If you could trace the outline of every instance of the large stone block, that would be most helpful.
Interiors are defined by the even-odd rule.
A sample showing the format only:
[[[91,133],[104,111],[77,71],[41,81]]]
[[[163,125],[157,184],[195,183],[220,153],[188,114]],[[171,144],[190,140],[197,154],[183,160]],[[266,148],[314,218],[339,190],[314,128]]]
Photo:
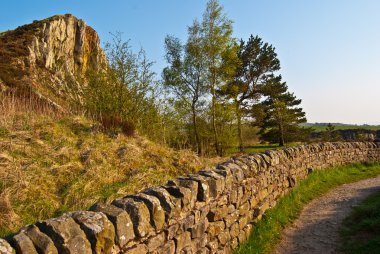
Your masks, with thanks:
[[[212,178],[215,180],[216,181],[214,181],[210,179],[208,180],[210,185],[211,185],[215,184],[216,194],[216,195],[220,195],[224,192],[225,188],[225,178],[216,172],[212,170],[203,170],[199,171],[199,175],[200,174],[207,177]]]
[[[227,205],[223,205],[221,206],[211,210],[210,211],[207,215],[208,220],[211,222],[219,221],[221,220],[228,215],[228,209]]]
[[[239,206],[243,196],[244,195],[243,188],[242,186],[238,186],[232,190],[230,194],[230,201],[231,203],[237,205],[235,206]]]
[[[224,221],[218,221],[214,222],[211,222],[209,223],[207,231],[210,236],[216,236],[223,232],[225,229],[225,225]]]
[[[31,239],[22,232],[19,232],[19,233],[15,235],[12,237],[11,242],[17,253],[23,253],[34,254],[38,254],[38,253]]]
[[[157,187],[153,188],[145,189],[144,193],[155,197],[159,199],[162,208],[164,208],[166,221],[170,222],[169,221],[169,219],[179,217],[181,209],[181,199],[176,198],[173,196],[171,196],[167,190],[161,187]]]
[[[193,197],[193,195],[190,189],[188,188],[183,187],[179,186],[173,186],[167,185],[169,186],[163,186],[169,193],[171,195],[181,200],[181,211],[186,211],[184,212],[191,210],[194,206],[196,201]]]
[[[241,157],[239,157],[234,160],[234,163],[240,167],[244,174],[245,178],[251,177],[255,174],[251,171],[249,164],[248,166],[248,162],[245,158]]]
[[[242,229],[249,223],[251,218],[250,217],[252,216],[248,215],[244,215],[246,216],[241,216],[239,219],[239,228]]]
[[[227,216],[226,216],[224,220],[225,220],[226,226],[227,227],[229,228],[232,224],[238,221],[239,217],[239,213],[240,212],[236,211],[232,213]]]
[[[202,236],[205,232],[207,227],[208,227],[208,223],[207,219],[206,219],[199,223],[192,228],[190,230],[191,234],[191,238],[198,238]]]
[[[151,224],[150,223],[150,214],[148,209],[146,205],[142,202],[137,202],[133,199],[129,198],[124,198],[122,199],[118,199],[113,201],[112,204],[116,206],[125,210],[129,215],[132,221],[133,226],[135,235],[139,237],[144,237],[146,236],[154,230]]]
[[[213,171],[218,174],[219,174],[224,177],[225,189],[226,191],[230,191],[231,190],[233,185],[234,179],[231,169],[226,166],[223,165],[225,164],[219,164],[221,165],[217,165],[216,169],[214,170]]]
[[[117,244],[121,247],[125,246],[129,241],[135,238],[135,236],[132,222],[129,214],[122,209],[118,207],[111,205],[97,204],[90,208],[91,210],[104,213],[113,224],[115,228],[116,237],[115,239]]]
[[[190,207],[194,207],[195,202],[197,201],[198,189],[198,182],[190,179],[186,177],[180,177],[174,180],[168,181],[168,186],[175,186],[184,187],[189,189],[191,193]]]
[[[224,232],[219,233],[217,236],[218,239],[220,244],[222,245],[220,246],[224,246],[230,241],[231,237],[228,231],[224,231]]]
[[[236,222],[235,223],[231,225],[229,232],[230,232],[230,236],[232,237],[236,237],[238,236],[240,231],[239,226],[239,224],[240,223]]]
[[[157,231],[160,231],[164,227],[166,223],[165,219],[165,212],[163,208],[162,209],[161,204],[158,198],[154,196],[148,195],[144,193],[140,193],[138,194],[130,197],[136,200],[137,201],[141,201],[145,203],[145,204],[148,208],[150,213],[150,217],[151,223]]]
[[[48,236],[43,233],[34,225],[31,225],[21,229],[21,233],[22,232],[31,239],[38,253],[49,254],[58,254],[58,251],[55,246],[53,242]]]
[[[56,218],[36,223],[36,225],[40,230],[51,238],[55,244],[59,253],[68,254],[75,253],[92,254],[91,246],[85,234],[80,227],[71,216],[70,214],[64,214],[63,216]]]
[[[80,211],[72,213],[72,218],[79,224],[81,228],[86,234],[90,242],[92,247],[93,253],[107,253],[111,254],[114,246],[115,230],[113,224],[107,219],[106,215],[100,212],[86,211]]]
[[[241,167],[234,163],[230,162],[226,163],[224,163],[218,166],[219,169],[227,168],[230,169],[233,179],[234,183],[239,183],[245,179],[244,171],[241,168]]]
[[[250,211],[250,206],[249,202],[247,202],[243,204],[238,208],[240,216],[241,215],[248,215]]]
[[[210,198],[212,197],[216,197],[217,194],[216,187],[215,179],[214,181],[208,181],[211,180],[203,176],[195,174],[191,174],[193,175],[189,175],[189,179],[198,182],[198,188],[197,197],[197,201],[204,202],[209,202]],[[211,186],[210,187],[210,182],[211,182]]]
[[[147,247],[149,252],[153,252],[161,246],[164,245],[164,244],[166,240],[166,236],[164,232],[162,232],[158,234],[149,238],[145,243]]]

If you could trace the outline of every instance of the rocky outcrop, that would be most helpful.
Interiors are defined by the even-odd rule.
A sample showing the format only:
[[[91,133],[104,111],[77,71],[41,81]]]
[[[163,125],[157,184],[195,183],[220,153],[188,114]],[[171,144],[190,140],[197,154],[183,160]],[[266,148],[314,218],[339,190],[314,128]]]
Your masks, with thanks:
[[[100,42],[97,33],[83,21],[71,15],[58,16],[48,19],[48,22],[43,22],[33,38],[28,48],[29,52],[28,59],[30,65],[35,66],[38,64],[50,70],[60,72],[64,71],[68,74],[73,76],[83,74],[89,68],[90,62],[95,66],[105,61],[104,55],[99,46]]]
[[[69,14],[56,16],[40,21],[35,21],[31,24],[20,27],[12,31],[5,32],[0,35],[0,53],[3,57],[0,61],[0,83],[4,83],[8,87],[26,90],[25,88],[39,96],[51,101],[59,105],[63,106],[74,101],[81,103],[82,91],[86,83],[85,73],[90,70],[98,70],[104,68],[107,62],[104,52],[100,47],[100,40],[98,35],[95,30],[90,27],[83,21]]]
[[[350,143],[338,142],[307,145],[262,153],[258,153],[232,158],[214,168],[169,181],[166,185],[147,189],[141,193],[114,200],[111,205],[96,204],[88,212],[71,212],[54,219],[46,220],[24,228],[18,233],[9,238],[9,243],[0,239],[0,253],[14,253],[14,249],[19,253],[70,253],[125,253],[132,254],[216,253],[232,253],[237,246],[248,238],[255,223],[261,219],[266,210],[276,205],[279,199],[313,171],[350,163],[380,161],[380,143],[366,142],[356,142]]]

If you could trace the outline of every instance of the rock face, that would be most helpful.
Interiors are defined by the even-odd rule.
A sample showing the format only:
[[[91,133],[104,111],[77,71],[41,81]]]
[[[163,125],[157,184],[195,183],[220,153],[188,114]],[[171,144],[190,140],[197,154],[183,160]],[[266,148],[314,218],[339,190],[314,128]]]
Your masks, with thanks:
[[[81,74],[88,68],[90,53],[98,50],[99,42],[98,36],[94,30],[86,25],[84,21],[77,19],[70,15],[55,18],[51,21],[43,24],[40,31],[40,36],[35,36],[29,48],[29,59],[30,65],[34,66],[38,63],[42,63],[47,68],[51,70],[59,70],[63,67],[70,75]],[[96,62],[100,61],[99,55],[94,55]]]
[[[0,85],[23,90],[29,89],[41,98],[49,99],[54,104],[64,107],[73,102],[82,102],[82,91],[86,83],[85,75],[87,71],[92,70],[98,71],[106,66],[107,62],[104,52],[100,47],[100,40],[98,35],[95,30],[90,27],[83,21],[69,14],[50,17],[41,21],[35,21],[31,24],[22,26],[14,30],[6,32],[0,34]]]

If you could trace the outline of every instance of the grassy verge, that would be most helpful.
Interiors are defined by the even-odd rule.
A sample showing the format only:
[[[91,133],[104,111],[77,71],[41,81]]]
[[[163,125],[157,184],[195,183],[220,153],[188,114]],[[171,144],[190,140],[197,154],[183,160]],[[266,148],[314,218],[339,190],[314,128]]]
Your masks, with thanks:
[[[380,253],[380,192],[377,192],[369,197],[357,207],[355,207],[351,215],[345,219],[343,223],[344,227],[341,233],[342,235],[342,251],[345,253]]]
[[[276,243],[280,240],[282,229],[296,219],[299,215],[303,206],[313,199],[325,193],[332,188],[342,184],[356,181],[374,176],[380,174],[380,163],[371,163],[369,164],[354,164],[347,166],[338,167],[314,172],[306,179],[299,184],[295,189],[282,198],[280,200],[276,207],[267,211],[262,220],[255,225],[252,233],[247,242],[239,247],[236,253],[240,254],[247,253],[251,254],[256,253],[266,253],[273,249]]]

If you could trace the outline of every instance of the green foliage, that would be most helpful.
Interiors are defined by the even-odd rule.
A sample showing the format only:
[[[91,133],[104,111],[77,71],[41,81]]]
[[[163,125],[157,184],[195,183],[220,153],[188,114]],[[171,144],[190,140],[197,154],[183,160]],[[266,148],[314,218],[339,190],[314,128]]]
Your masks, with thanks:
[[[166,101],[171,109],[166,108],[165,117],[165,128],[169,131],[164,136],[169,138],[168,143],[178,147],[187,147],[197,151],[200,155],[210,154],[213,148],[216,155],[222,155],[229,147],[238,145],[241,152],[244,147],[243,141],[247,139],[242,126],[254,123],[262,129],[261,133],[266,141],[279,142],[282,146],[286,142],[307,140],[311,130],[307,128],[299,129],[297,124],[305,121],[305,114],[299,106],[300,102],[292,93],[288,92],[286,84],[281,81],[281,77],[276,77],[275,73],[280,70],[280,62],[273,46],[263,41],[260,37],[251,35],[247,42],[241,40],[239,44],[232,36],[232,22],[225,14],[222,7],[217,0],[209,0],[201,21],[195,20],[189,28],[187,41],[183,44],[177,37],[167,36],[165,40],[166,58],[168,65],[162,73],[164,87],[167,91],[168,96]],[[263,96],[264,100],[260,101]]]
[[[242,119],[248,119],[249,106],[250,107],[255,104],[262,95],[260,91],[261,87],[267,84],[269,79],[273,78],[274,73],[280,69],[280,63],[275,52],[273,47],[267,43],[263,43],[262,39],[257,36],[255,38],[251,35],[246,44],[242,39],[239,46],[235,48],[237,60],[234,59],[231,53],[228,59],[233,59],[231,64],[231,60],[225,60],[225,64],[229,66],[231,71],[231,66],[235,67],[229,76],[229,80],[221,89],[220,93],[228,99],[233,101],[236,117],[240,151],[243,151],[243,143],[241,125],[242,127]]]
[[[112,42],[106,44],[105,50],[107,54],[109,62],[109,67],[102,71],[94,71],[87,73],[89,84],[85,92],[86,96],[85,104],[89,112],[102,122],[105,128],[115,130],[121,129],[125,134],[132,135],[135,129],[154,140],[159,140],[161,135],[158,130],[161,123],[161,116],[155,99],[157,90],[156,88],[155,73],[151,71],[153,63],[148,60],[144,50],[140,50],[139,54],[134,54],[129,46],[128,42],[122,40],[120,32],[113,35]]]
[[[163,74],[164,84],[174,96],[172,102],[177,110],[177,117],[183,119],[177,129],[188,134],[188,138],[184,140],[200,154],[209,154],[214,146],[216,154],[222,155],[224,147],[234,142],[235,136],[231,131],[234,127],[233,118],[230,103],[223,103],[216,92],[225,81],[227,73],[235,72],[237,58],[236,53],[236,44],[232,36],[232,23],[223,12],[222,6],[216,0],[209,0],[201,22],[195,20],[188,30],[188,38],[186,43],[182,44],[179,39],[168,35],[165,40],[166,58],[169,66],[164,69]]]
[[[4,127],[1,127],[0,125],[0,137],[4,137],[8,135],[9,133],[8,129]]]
[[[299,141],[301,136],[308,137],[311,131],[311,128],[300,128],[298,124],[306,122],[305,112],[299,106],[301,100],[296,98],[293,93],[288,92],[287,84],[281,80],[281,76],[271,78],[265,85],[261,87],[261,91],[265,98],[262,102],[254,106],[252,113],[256,120],[256,124],[261,127],[262,139],[272,142],[278,142],[282,147],[286,142]]]
[[[343,221],[344,226],[341,232],[342,237],[343,241],[341,245],[344,253],[380,253],[380,192],[377,192],[369,197],[363,202],[356,207],[354,207],[352,214]]]
[[[178,38],[167,36],[165,40],[166,55],[166,59],[169,65],[163,71],[164,86],[170,90],[175,95],[174,99],[176,104],[181,104],[185,115],[189,115],[191,119],[191,127],[190,138],[194,140],[193,145],[196,149],[199,155],[203,155],[202,142],[200,136],[198,122],[198,114],[205,102],[205,95],[207,88],[205,81],[205,65],[202,51],[202,47],[200,31],[200,26],[198,22],[194,21],[193,25],[188,30],[188,39],[186,44],[182,45]]]
[[[267,211],[261,220],[257,224],[253,226],[253,231],[248,241],[237,249],[236,253],[241,254],[246,253],[248,254],[269,253],[280,240],[282,229],[287,226],[299,216],[302,209],[305,205],[313,199],[324,194],[329,190],[339,185],[360,180],[374,176],[380,173],[380,165],[377,163],[372,163],[368,164],[356,164],[316,171],[311,174],[289,193],[282,198],[275,207]]]
[[[216,154],[221,155],[222,153],[219,135],[217,127],[217,103],[218,105],[217,91],[223,82],[225,66],[223,66],[223,56],[226,56],[225,52],[229,49],[234,42],[232,35],[233,30],[232,26],[232,22],[223,11],[222,7],[217,0],[209,0],[201,23],[201,27],[203,51],[206,61],[206,66],[207,70],[206,72],[207,82],[211,97],[211,122],[214,139],[214,145]]]
[[[342,139],[342,138],[339,133],[335,130],[336,127],[330,123],[326,126],[324,133],[323,131],[322,136],[323,141],[331,141],[329,142],[338,141]]]

